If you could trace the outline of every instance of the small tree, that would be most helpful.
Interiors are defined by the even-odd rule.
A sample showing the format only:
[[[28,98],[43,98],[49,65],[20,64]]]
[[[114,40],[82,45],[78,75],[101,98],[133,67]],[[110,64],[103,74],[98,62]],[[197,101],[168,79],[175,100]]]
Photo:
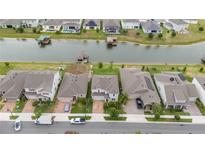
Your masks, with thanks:
[[[122,64],[121,68],[124,68],[125,66],[126,65]]]
[[[9,67],[10,63],[8,62],[6,62],[4,63],[6,67]]]
[[[174,116],[176,120],[180,120],[180,116],[181,115],[177,114]]]
[[[156,119],[159,119],[160,117],[161,112],[162,114],[162,108],[160,104],[154,103],[153,103],[152,107],[152,111],[155,116]]]
[[[34,34],[35,32],[36,34],[37,29],[35,26],[32,30]]]
[[[186,65],[183,69],[183,72],[186,72],[187,69]]]
[[[152,33],[149,33],[148,36],[148,38],[152,39],[154,36]]]
[[[16,29],[16,32],[19,33],[23,33],[24,32],[24,28],[22,27],[20,27]]]
[[[176,32],[174,31],[172,31],[171,36],[174,37],[176,36]]]
[[[98,63],[98,68],[101,68],[99,69],[103,68],[103,63],[101,62]]]
[[[136,35],[139,36],[140,34],[140,32],[136,32]]]
[[[158,38],[160,38],[160,39],[164,36],[161,34],[162,33],[158,34]]]
[[[143,65],[141,69],[143,72],[145,70],[145,66]]]
[[[204,31],[204,28],[203,27],[199,27],[198,31],[199,30],[200,31]]]
[[[202,66],[199,71],[199,72],[203,72],[204,68]]]
[[[97,27],[96,32],[99,33],[99,28],[98,29]]]

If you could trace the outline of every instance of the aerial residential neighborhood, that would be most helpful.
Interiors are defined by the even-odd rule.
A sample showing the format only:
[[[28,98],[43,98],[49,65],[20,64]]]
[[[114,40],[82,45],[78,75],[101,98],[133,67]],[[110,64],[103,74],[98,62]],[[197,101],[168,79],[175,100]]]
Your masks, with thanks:
[[[161,127],[161,123],[168,124],[185,124],[196,125],[205,123],[205,71],[204,67],[205,61],[205,54],[202,50],[205,46],[203,42],[205,39],[205,20],[201,19],[0,19],[0,116],[0,121],[8,121],[22,124],[26,121],[29,122],[29,129],[24,129],[23,124],[21,131],[12,131],[15,133],[27,131],[30,133],[43,133],[40,126],[43,125],[52,125],[51,130],[57,133],[105,133],[116,130],[122,133],[136,133],[137,129],[133,132],[134,127],[128,126],[131,130],[122,128],[126,125],[142,123],[146,125],[154,124],[154,127]],[[67,123],[72,131],[66,131],[67,127],[60,125],[64,122]],[[9,129],[2,129],[0,132],[11,133]],[[108,131],[109,124],[115,125]],[[142,127],[142,131],[146,132],[147,127]],[[103,123],[102,130],[100,129],[99,123]],[[162,128],[160,133],[167,133]],[[183,130],[177,128],[176,132]],[[168,131],[173,131],[168,126]],[[96,128],[90,128],[96,124]],[[150,126],[149,132],[153,131]],[[84,129],[81,125],[88,127]],[[33,127],[34,124],[40,127]],[[58,124],[58,129],[54,129]],[[117,126],[120,123],[121,127]]]

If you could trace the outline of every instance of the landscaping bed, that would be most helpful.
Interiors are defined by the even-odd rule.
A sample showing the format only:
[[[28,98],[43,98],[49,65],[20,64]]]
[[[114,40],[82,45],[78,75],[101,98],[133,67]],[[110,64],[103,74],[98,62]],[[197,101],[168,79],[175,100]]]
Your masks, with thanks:
[[[115,117],[107,116],[103,118],[106,120],[111,121],[126,121],[127,117]]]
[[[89,120],[93,117],[89,116],[68,116],[68,119],[71,120],[73,118],[84,118],[85,120]]]
[[[205,116],[205,107],[202,102],[198,99],[196,100],[196,104],[202,115]]]
[[[23,98],[20,98],[20,100],[16,102],[16,105],[12,112],[17,113],[21,113],[23,110],[27,100],[25,97],[21,97]]]
[[[174,118],[158,118],[160,119],[146,117],[147,121],[156,122],[184,122],[191,123],[192,121],[192,119],[181,119],[177,120]]]

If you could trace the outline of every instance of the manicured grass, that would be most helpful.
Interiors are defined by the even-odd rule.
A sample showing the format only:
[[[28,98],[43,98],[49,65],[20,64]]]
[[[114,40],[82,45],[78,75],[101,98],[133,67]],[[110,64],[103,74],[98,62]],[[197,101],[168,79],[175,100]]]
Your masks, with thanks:
[[[85,118],[86,120],[90,120],[91,118],[91,116],[68,116],[68,119],[71,120],[73,118]]]
[[[165,109],[162,114],[163,115],[190,115],[190,113],[188,112],[184,112],[180,110],[174,109]]]
[[[106,120],[111,121],[126,121],[127,117],[113,117],[107,116],[103,118]]]
[[[205,107],[202,102],[198,99],[197,98],[196,104],[201,113],[201,114],[205,116]]]
[[[71,113],[86,113],[84,112],[88,113],[92,113],[92,100],[90,100],[90,103],[86,98],[78,98],[76,102],[73,104],[72,103]],[[87,100],[87,104],[86,101]]]
[[[35,107],[34,112],[36,115],[41,115],[43,113],[52,113],[53,109],[55,105],[55,103],[51,101],[44,101],[36,103]]]
[[[65,63],[64,64],[58,63],[50,63],[34,62],[9,62],[9,66],[7,67],[4,62],[0,62],[0,75],[4,75],[8,73],[8,71],[13,70],[58,70],[59,66],[62,66],[66,68],[69,64]]]
[[[20,116],[14,115],[13,116],[9,116],[10,120],[15,120]]]
[[[93,65],[92,72],[93,70],[93,74],[100,75],[118,75],[119,73],[119,65],[112,64],[114,65],[111,67],[111,64],[103,64],[103,67],[101,68],[100,69],[98,64],[94,64],[96,65]]]
[[[158,118],[160,119],[146,117],[146,118],[148,121],[157,122],[184,122],[191,123],[192,121],[192,119],[181,119],[177,120],[174,118]]]
[[[13,110],[14,113],[21,113],[22,112],[24,107],[26,103],[26,101],[25,100],[21,100],[17,102],[16,101],[16,105]]]

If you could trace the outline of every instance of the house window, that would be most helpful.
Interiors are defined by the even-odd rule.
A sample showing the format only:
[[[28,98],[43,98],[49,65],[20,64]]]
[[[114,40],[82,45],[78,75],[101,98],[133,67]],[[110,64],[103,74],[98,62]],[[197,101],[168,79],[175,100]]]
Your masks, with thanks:
[[[112,95],[115,96],[115,94]]]

